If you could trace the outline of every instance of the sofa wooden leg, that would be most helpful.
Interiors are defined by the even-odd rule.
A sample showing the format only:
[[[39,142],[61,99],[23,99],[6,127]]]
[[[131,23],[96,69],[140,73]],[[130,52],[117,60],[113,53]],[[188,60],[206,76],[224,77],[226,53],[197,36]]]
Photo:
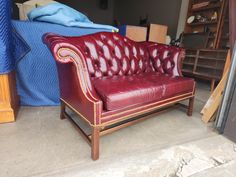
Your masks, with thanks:
[[[100,130],[98,127],[92,127],[91,143],[91,157],[94,161],[95,160],[99,159],[99,142],[100,134],[99,136]]]
[[[189,99],[189,103],[187,113],[188,116],[192,116],[193,110],[194,101],[194,97],[192,97]]]
[[[65,115],[65,107],[66,107],[65,103],[61,101],[61,108],[60,117],[61,119],[65,119],[66,118]]]

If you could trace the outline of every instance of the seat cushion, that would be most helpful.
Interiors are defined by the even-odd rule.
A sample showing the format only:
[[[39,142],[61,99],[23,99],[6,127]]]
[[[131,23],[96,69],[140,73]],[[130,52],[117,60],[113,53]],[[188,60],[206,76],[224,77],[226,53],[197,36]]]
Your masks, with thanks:
[[[192,92],[194,88],[194,80],[189,78],[181,77],[178,76],[174,77],[164,74],[153,72],[143,73],[135,75],[127,76],[117,76],[109,77],[97,78],[92,81],[95,89],[102,100],[104,105],[104,109],[108,111],[113,110],[121,109],[130,106],[161,100],[179,95]]]

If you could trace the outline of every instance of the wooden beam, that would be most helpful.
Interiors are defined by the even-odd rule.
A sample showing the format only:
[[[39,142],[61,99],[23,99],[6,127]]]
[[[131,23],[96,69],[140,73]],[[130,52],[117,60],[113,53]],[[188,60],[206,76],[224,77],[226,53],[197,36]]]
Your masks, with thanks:
[[[202,120],[204,123],[208,123],[211,120],[215,120],[212,118],[216,112],[217,111],[222,99],[222,96],[225,86],[228,75],[229,68],[230,64],[229,63],[230,57],[230,53],[229,51],[227,57],[226,62],[228,59],[227,65],[225,67],[223,76],[221,80],[216,88],[212,93],[210,97],[204,107],[201,112],[202,116]]]

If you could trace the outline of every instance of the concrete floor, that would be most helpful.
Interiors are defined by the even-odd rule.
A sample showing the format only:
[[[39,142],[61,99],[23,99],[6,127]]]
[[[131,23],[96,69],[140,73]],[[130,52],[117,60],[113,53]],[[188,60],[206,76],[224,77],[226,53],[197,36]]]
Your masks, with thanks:
[[[230,141],[214,132],[212,123],[206,125],[201,122],[200,116],[200,111],[209,95],[209,88],[203,84],[199,84],[197,90],[193,116],[190,119],[181,108],[175,109],[159,115],[146,121],[119,131],[101,138],[101,142],[100,159],[94,163],[90,158],[90,148],[74,128],[68,120],[59,120],[59,107],[42,107],[38,108],[26,107],[22,107],[19,113],[18,118],[16,123],[0,125],[0,177],[46,176],[49,177],[102,176],[135,177],[151,176],[160,177],[198,177],[202,176],[213,177],[227,177],[236,176],[236,146]]]

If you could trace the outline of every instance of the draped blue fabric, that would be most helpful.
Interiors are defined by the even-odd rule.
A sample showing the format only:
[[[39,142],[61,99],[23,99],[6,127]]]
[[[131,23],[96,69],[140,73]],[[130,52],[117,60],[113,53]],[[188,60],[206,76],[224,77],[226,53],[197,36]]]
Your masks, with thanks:
[[[65,27],[65,26],[47,23],[23,21],[11,21],[11,0],[0,0],[0,74],[8,73],[13,70],[16,70],[17,84],[17,91],[20,97],[21,105],[39,106],[50,105],[59,105],[59,93],[57,73],[55,62],[51,54],[42,41],[42,35],[48,32],[52,32],[64,35],[76,36],[88,34],[103,31],[112,31],[107,29],[78,28],[70,27]]]
[[[48,48],[43,44],[42,39],[43,34],[50,32],[68,36],[78,36],[103,31],[112,31],[110,30],[98,29],[86,28],[66,27],[61,25],[46,23],[39,22],[19,21],[12,21],[12,25],[30,47],[31,51],[24,56],[20,61],[19,59],[16,66],[17,80],[17,91],[20,96],[21,105],[40,106],[51,106],[59,104],[59,88],[58,84],[57,71],[55,61],[52,56]]]
[[[11,24],[10,20],[11,16],[11,9],[10,11],[11,4],[11,0],[0,0],[0,74],[7,73],[10,71],[14,69],[14,67],[13,50],[12,41]]]
[[[89,28],[100,29],[104,29],[109,30],[118,31],[118,29],[112,26],[108,25],[97,24],[90,21],[87,16],[86,16],[80,12],[70,7],[60,3],[50,3],[48,5],[36,8],[31,11],[28,15],[29,20],[32,21],[48,22],[49,23],[58,24],[70,27]]]

